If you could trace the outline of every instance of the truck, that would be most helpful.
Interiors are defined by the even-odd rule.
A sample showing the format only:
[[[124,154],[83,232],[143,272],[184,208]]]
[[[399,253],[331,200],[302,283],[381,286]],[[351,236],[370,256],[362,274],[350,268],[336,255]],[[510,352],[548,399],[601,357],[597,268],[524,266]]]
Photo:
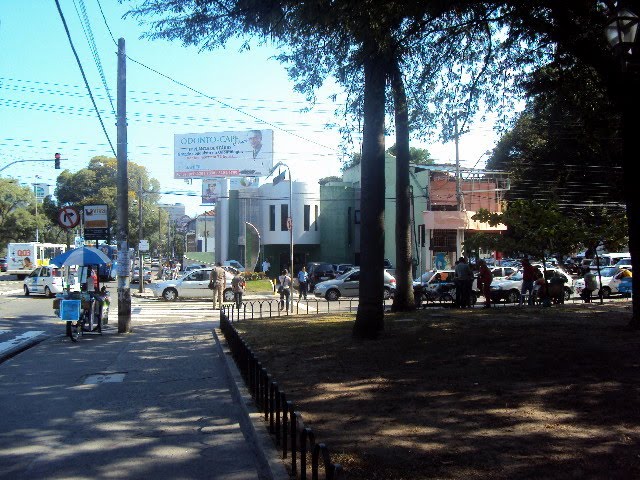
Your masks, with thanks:
[[[16,275],[19,280],[23,280],[37,267],[49,265],[50,260],[66,251],[66,245],[62,244],[45,243],[37,242],[25,242],[19,243],[9,243],[7,249],[7,274]]]

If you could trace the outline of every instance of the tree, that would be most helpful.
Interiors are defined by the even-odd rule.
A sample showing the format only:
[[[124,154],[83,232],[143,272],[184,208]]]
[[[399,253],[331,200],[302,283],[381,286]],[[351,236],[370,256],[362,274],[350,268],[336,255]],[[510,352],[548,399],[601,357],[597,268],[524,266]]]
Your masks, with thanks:
[[[4,250],[9,242],[22,241],[26,241],[35,238],[35,219],[29,208],[35,197],[28,187],[22,187],[14,179],[0,178],[0,250]]]
[[[579,234],[580,229],[578,223],[566,215],[554,203],[542,203],[534,201],[517,200],[508,204],[504,212],[490,212],[485,209],[480,209],[472,218],[479,221],[486,222],[493,226],[500,224],[507,226],[507,232],[500,236],[496,236],[492,238],[494,248],[509,253],[515,252],[528,255],[543,262],[553,254],[566,255],[574,251],[580,244],[582,239]]]
[[[337,176],[330,176],[328,177],[324,177],[320,179],[319,179],[318,183],[321,185],[325,185],[330,182],[342,182],[342,178]]]
[[[418,165],[433,165],[434,161],[427,149],[409,146],[409,155],[411,163]],[[396,143],[387,149],[387,153],[396,156],[397,152]]]

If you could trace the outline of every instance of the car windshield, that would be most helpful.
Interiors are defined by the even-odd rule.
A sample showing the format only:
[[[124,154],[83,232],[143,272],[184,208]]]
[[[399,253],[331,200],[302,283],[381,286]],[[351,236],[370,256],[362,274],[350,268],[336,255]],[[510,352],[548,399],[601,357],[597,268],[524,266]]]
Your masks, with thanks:
[[[508,280],[512,280],[517,281],[523,280],[523,276],[521,271],[518,271],[506,277]]]
[[[427,271],[429,272],[425,272],[422,276],[415,279],[416,282],[425,283],[427,283],[433,276],[436,272],[434,271]]]
[[[353,272],[354,271],[350,270],[346,272],[337,276],[336,279],[337,280],[343,280],[347,277],[353,273]]]
[[[602,268],[600,271],[601,276],[604,277],[611,277],[618,273],[619,269],[616,267],[610,267],[608,268]]]

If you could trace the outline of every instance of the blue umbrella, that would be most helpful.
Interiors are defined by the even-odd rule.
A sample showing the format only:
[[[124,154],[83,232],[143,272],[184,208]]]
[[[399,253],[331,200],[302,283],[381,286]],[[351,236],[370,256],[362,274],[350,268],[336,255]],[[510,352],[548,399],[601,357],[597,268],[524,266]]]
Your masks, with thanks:
[[[92,247],[81,247],[66,252],[51,259],[50,263],[59,266],[68,266],[72,265],[81,266],[108,264],[112,261],[101,251]]]

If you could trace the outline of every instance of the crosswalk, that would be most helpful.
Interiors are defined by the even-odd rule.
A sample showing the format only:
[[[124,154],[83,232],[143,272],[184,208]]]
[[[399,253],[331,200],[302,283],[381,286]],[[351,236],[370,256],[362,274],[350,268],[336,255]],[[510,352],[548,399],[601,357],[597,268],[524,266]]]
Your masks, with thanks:
[[[219,319],[219,313],[213,310],[211,303],[207,301],[197,302],[179,302],[173,303],[150,300],[152,301],[143,300],[138,303],[134,303],[131,307],[131,322],[138,325],[142,324],[165,323],[169,322],[198,321]],[[109,313],[109,323],[117,323],[118,313],[117,304],[111,303]]]

